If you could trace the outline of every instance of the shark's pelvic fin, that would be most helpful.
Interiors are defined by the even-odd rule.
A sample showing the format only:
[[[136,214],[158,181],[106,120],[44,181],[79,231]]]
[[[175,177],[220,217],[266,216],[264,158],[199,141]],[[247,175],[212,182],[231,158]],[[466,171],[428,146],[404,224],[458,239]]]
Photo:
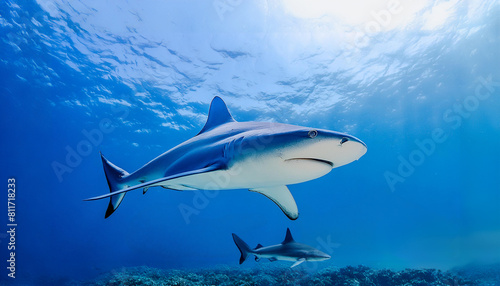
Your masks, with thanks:
[[[216,127],[229,122],[235,122],[223,100],[217,96],[212,100],[210,107],[207,121],[203,128],[198,134],[198,135],[203,133]]]
[[[129,173],[110,162],[104,157],[101,152],[101,158],[103,163],[103,167],[111,194],[119,190],[120,189],[119,182],[123,180]],[[109,204],[105,214],[105,218],[108,218],[118,207],[122,201],[126,193],[121,193],[116,195],[111,195]]]
[[[297,260],[291,267],[292,268],[297,266],[307,260],[305,258],[301,258]]]
[[[233,239],[236,245],[240,251],[241,255],[239,262],[239,264],[242,264],[246,259],[251,252],[250,247],[240,238],[235,234],[233,232],[232,237],[233,235]]]
[[[282,244],[286,244],[292,242],[294,242],[294,240],[291,234],[291,232],[289,228],[287,228],[287,230],[285,238],[283,242],[282,243]]]
[[[270,199],[280,207],[287,217],[293,220],[297,219],[299,214],[297,206],[295,201],[287,186],[283,185],[284,186],[277,186],[273,187],[263,188],[250,189],[250,191],[261,193]]]

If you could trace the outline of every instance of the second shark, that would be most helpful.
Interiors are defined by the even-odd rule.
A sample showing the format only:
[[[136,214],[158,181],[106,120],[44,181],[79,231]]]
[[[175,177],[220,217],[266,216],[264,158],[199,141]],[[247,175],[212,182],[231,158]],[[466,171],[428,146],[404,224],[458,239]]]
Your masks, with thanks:
[[[290,267],[292,268],[300,264],[305,261],[323,261],[331,258],[330,255],[312,247],[295,241],[294,240],[289,229],[287,228],[286,236],[283,242],[279,244],[265,247],[259,244],[255,249],[251,249],[243,240],[233,233],[232,235],[235,243],[240,251],[241,255],[239,263],[242,264],[250,254],[255,255],[256,262],[262,258],[266,258],[272,261],[282,260],[289,261],[294,261],[294,264]]]

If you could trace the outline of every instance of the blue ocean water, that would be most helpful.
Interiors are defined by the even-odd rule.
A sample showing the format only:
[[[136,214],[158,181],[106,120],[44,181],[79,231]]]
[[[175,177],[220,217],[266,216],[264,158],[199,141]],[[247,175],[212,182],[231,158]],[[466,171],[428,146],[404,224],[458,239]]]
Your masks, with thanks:
[[[332,255],[331,260],[300,265],[311,271],[328,266],[365,265],[377,268],[433,268],[446,269],[471,263],[500,263],[500,58],[497,51],[500,43],[499,1],[446,1],[414,3],[407,1],[387,1],[334,5],[320,1],[306,6],[297,1],[232,1],[218,0],[193,3],[182,1],[129,1],[125,3],[33,0],[0,2],[0,79],[2,143],[0,150],[2,179],[0,251],[1,281],[36,281],[39,277],[89,279],[110,270],[140,265],[171,269],[238,265],[239,254],[230,233],[236,233],[251,245],[280,243],[288,226],[296,239]],[[204,124],[212,97],[221,96],[237,121],[272,121],[345,132],[364,140],[369,150],[360,160],[334,170],[317,180],[289,186],[301,213],[296,221],[289,220],[273,202],[256,193],[241,190],[217,192],[177,192],[153,187],[144,196],[141,191],[129,192],[118,210],[109,219],[103,219],[108,201],[84,202],[85,198],[109,193],[99,153],[130,173],[167,150],[197,134]],[[15,178],[15,280],[8,277],[10,230],[7,203],[9,178]],[[254,267],[256,263],[250,260],[241,267]],[[187,205],[191,213],[182,212]]]

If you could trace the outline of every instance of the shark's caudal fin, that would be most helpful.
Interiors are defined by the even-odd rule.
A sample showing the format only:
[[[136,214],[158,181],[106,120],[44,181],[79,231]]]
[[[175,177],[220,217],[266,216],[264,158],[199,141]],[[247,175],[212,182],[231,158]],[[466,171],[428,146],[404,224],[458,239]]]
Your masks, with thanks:
[[[233,232],[232,237],[233,235],[233,239],[236,245],[240,251],[241,255],[239,262],[239,264],[241,264],[245,261],[249,254],[251,254],[251,250],[249,246],[240,238],[235,234]]]
[[[101,154],[101,158],[103,163],[104,170],[110,191],[112,193],[120,189],[119,182],[123,180],[123,178],[129,174],[129,173],[110,162]],[[122,201],[126,193],[119,193],[121,194],[114,195],[110,197],[110,201],[107,209],[105,214],[105,218],[108,218],[118,207]]]
[[[210,107],[207,121],[202,130],[197,134],[199,135],[220,125],[230,122],[235,122],[235,121],[229,112],[225,103],[220,97],[216,96],[212,101]]]

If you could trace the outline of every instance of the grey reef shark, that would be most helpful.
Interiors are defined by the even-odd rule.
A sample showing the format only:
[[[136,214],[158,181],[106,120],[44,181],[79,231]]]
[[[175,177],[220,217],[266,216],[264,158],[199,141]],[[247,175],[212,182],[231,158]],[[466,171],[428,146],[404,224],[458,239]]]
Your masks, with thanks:
[[[258,261],[262,258],[266,258],[272,261],[282,260],[287,261],[295,261],[291,266],[291,269],[305,261],[323,261],[331,258],[330,255],[310,246],[300,243],[294,241],[294,240],[288,227],[287,229],[286,236],[283,242],[279,244],[265,247],[260,244],[253,250],[240,238],[236,234],[232,234],[234,242],[240,251],[241,255],[239,262],[241,264],[246,260],[248,256],[252,254],[255,255],[255,260]]]
[[[333,131],[269,122],[238,122],[233,119],[221,97],[215,97],[211,102],[207,122],[197,135],[162,154],[131,174],[108,161],[101,153],[104,170],[111,193],[86,199],[87,201],[111,198],[104,218],[109,217],[119,206],[127,192],[141,188],[145,194],[149,188],[158,186],[168,189],[180,191],[245,189],[262,194],[278,205],[288,218],[295,220],[299,214],[295,201],[287,186],[312,180],[325,175],[334,168],[342,166],[357,160],[366,153],[367,147],[361,140],[349,135]]]

